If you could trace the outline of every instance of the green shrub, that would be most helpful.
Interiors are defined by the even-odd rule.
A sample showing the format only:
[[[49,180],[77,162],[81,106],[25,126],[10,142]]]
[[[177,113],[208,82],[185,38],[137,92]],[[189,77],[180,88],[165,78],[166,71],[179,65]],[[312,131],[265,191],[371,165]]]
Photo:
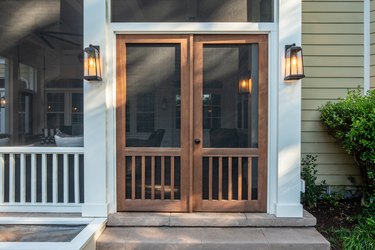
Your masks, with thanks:
[[[317,184],[316,182],[317,178],[316,176],[317,172],[316,168],[317,164],[316,162],[317,160],[317,156],[310,155],[306,155],[306,157],[302,158],[301,165],[302,168],[301,173],[301,177],[305,182],[305,192],[301,194],[302,201],[305,205],[309,207],[316,206],[317,201],[321,195],[323,190],[324,190],[325,181],[321,181],[321,182]]]
[[[352,230],[342,230],[338,232],[339,236],[342,240],[342,245],[344,250],[371,250],[375,249],[375,217],[370,215],[369,217],[366,217],[360,220],[358,225]]]
[[[321,111],[321,119],[331,135],[339,139],[342,143],[345,150],[354,157],[355,162],[360,168],[364,184],[364,198],[367,194],[367,202],[371,203],[374,199],[374,189],[375,149],[375,90],[370,91],[364,96],[359,89],[349,91],[347,97],[336,102],[329,102],[318,109]]]

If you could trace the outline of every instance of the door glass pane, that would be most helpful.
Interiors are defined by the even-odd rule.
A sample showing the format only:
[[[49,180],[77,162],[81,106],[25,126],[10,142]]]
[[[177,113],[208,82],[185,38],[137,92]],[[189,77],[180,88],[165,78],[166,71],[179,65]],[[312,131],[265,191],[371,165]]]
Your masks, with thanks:
[[[273,0],[111,0],[112,14],[112,22],[273,22]]]
[[[128,44],[126,50],[126,106],[126,147],[180,147],[180,100],[180,87],[181,49],[179,44]]]
[[[203,107],[202,113],[203,117],[203,147],[208,148],[253,148],[258,146],[258,44],[245,44],[241,45],[203,45],[203,98],[202,96]]]

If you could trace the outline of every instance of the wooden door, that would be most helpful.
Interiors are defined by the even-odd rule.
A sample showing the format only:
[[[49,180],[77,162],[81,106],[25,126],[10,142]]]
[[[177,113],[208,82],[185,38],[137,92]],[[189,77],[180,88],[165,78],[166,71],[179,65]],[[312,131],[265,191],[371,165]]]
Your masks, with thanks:
[[[239,212],[266,211],[267,185],[267,100],[268,72],[267,35],[261,35],[185,35],[117,35],[117,114],[117,197],[118,211],[235,211]],[[247,88],[243,88],[242,83],[248,83]]]
[[[117,201],[118,211],[188,211],[189,169],[189,149],[192,145],[188,143],[189,129],[189,79],[188,46],[189,37],[182,35],[157,36],[129,35],[117,35],[116,63],[117,89],[116,125],[117,143]]]
[[[257,211],[266,212],[267,186],[267,102],[268,70],[267,35],[232,35],[228,36],[214,35],[194,36],[194,143],[194,211],[227,211],[244,212]],[[246,90],[239,87],[242,83],[250,85]]]

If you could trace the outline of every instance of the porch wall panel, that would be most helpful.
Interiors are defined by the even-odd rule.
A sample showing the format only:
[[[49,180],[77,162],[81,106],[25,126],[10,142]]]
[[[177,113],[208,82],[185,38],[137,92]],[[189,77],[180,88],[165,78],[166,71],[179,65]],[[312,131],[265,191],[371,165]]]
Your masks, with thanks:
[[[348,89],[363,88],[364,79],[363,74],[363,46],[364,36],[363,32],[364,10],[363,0],[332,0],[326,1],[302,0],[302,43],[304,50],[305,71],[306,77],[302,82],[302,155],[311,154],[318,156],[318,180],[326,180],[328,185],[359,185],[361,181],[359,172],[352,159],[342,148],[341,144],[328,134],[325,128],[320,121],[318,107],[329,101],[335,101],[340,97],[344,97]],[[373,66],[372,75],[372,86],[375,87],[375,66]],[[374,0],[371,1],[372,11],[374,8]],[[349,177],[354,177],[354,182],[351,181]],[[374,16],[374,10],[370,14]]]

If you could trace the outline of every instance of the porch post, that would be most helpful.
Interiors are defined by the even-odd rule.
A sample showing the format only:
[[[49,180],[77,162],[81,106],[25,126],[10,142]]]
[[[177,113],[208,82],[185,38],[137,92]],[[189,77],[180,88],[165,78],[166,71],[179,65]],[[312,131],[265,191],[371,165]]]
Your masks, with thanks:
[[[275,207],[276,217],[302,217],[303,209],[300,203],[300,194],[301,184],[300,180],[301,142],[301,81],[284,82],[284,65],[285,45],[292,44],[301,45],[302,5],[301,0],[279,0],[279,21],[278,25],[279,39],[279,60],[278,117],[278,157],[277,180],[277,194]]]
[[[108,21],[106,17],[107,5],[105,0],[84,0],[84,46],[86,47],[90,44],[100,46],[100,53],[102,68],[103,81],[99,82],[89,82],[85,81],[84,86],[84,173],[84,203],[82,207],[82,216],[87,217],[104,217],[108,215],[106,191],[107,190],[106,161],[106,86],[108,79],[106,69],[106,52],[107,40],[106,40]]]

